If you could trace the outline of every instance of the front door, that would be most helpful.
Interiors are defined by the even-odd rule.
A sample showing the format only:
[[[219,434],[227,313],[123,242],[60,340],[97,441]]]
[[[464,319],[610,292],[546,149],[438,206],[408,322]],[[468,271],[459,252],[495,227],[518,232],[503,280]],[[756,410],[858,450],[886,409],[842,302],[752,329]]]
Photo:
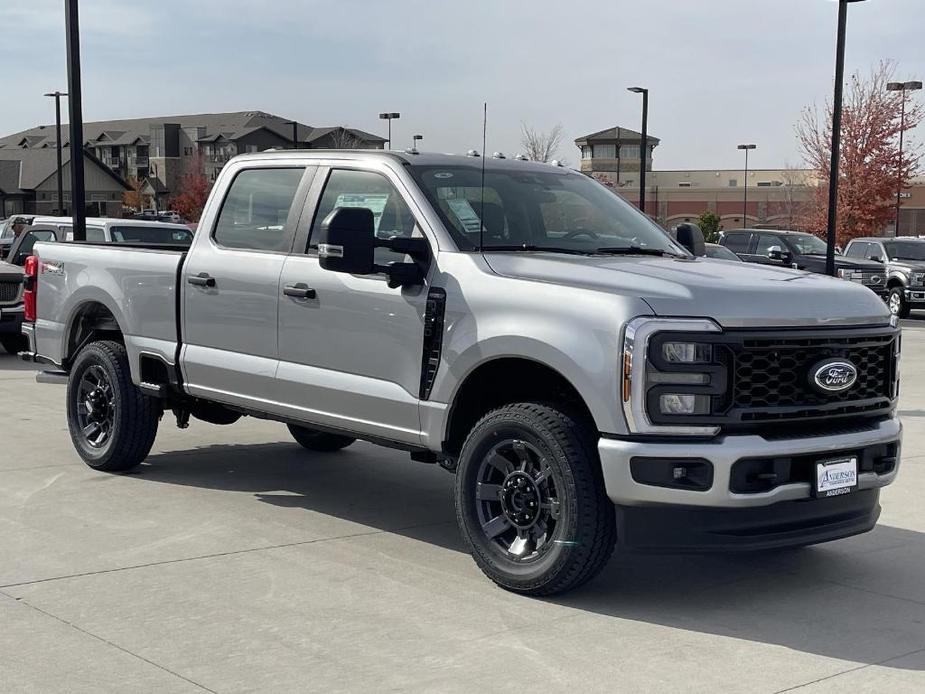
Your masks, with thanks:
[[[337,207],[368,207],[374,214],[377,237],[422,235],[414,217],[390,174],[370,170],[335,168],[328,171],[315,215],[304,213],[293,254],[285,261],[280,282],[278,391],[290,415],[302,420],[410,443],[419,443],[421,427],[418,400],[421,379],[423,326],[427,285],[389,289],[384,275],[356,276],[321,269],[315,245],[321,221]],[[382,265],[405,258],[386,249],[377,249],[376,263]],[[308,297],[286,295],[287,287],[291,295],[310,289]]]
[[[191,394],[233,404],[264,409],[274,398],[274,381],[278,358],[277,333],[277,311],[279,303],[279,277],[291,244],[301,205],[294,203],[301,185],[313,172],[301,167],[276,167],[240,169],[234,176],[219,211],[210,210],[200,229],[183,271],[183,371],[186,386]]]

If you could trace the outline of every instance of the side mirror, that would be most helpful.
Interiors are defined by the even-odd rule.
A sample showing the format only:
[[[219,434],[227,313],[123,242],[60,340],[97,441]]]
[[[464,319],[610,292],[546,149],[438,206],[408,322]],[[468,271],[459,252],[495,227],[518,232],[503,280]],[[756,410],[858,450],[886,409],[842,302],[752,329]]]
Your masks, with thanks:
[[[879,263],[883,263],[884,261],[882,257],[878,255],[875,255],[870,257],[871,261]]]
[[[323,269],[332,271],[358,275],[385,274],[388,278],[388,285],[392,288],[423,283],[424,271],[417,262],[392,262],[385,266],[375,264],[375,249],[381,247],[409,256],[423,263],[430,257],[429,243],[423,238],[392,237],[388,239],[380,239],[376,237],[373,212],[366,208],[340,208],[331,212],[323,221],[319,232],[318,251],[320,264]]]
[[[375,225],[372,210],[365,208],[338,208],[331,212],[322,222],[318,242],[318,251],[320,264],[323,269],[338,272],[361,275],[374,274]]]
[[[687,223],[681,223],[676,229],[677,242],[695,256],[700,257],[705,256],[705,240],[702,231],[699,226]]]
[[[779,246],[773,246],[768,249],[768,258],[772,260],[787,263],[791,262],[791,255],[789,252],[785,251]]]

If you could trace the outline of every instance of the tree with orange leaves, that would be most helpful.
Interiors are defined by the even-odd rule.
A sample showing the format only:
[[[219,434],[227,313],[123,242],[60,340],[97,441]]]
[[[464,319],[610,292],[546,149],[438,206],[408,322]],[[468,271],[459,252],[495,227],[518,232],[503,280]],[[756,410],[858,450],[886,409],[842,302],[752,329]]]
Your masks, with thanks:
[[[169,207],[178,212],[182,218],[192,222],[198,222],[212,187],[212,183],[208,179],[203,172],[202,160],[200,155],[194,159],[186,173],[179,180],[178,187],[180,193],[169,200]]]
[[[895,212],[894,203],[898,185],[905,187],[918,172],[922,156],[921,145],[909,141],[908,133],[920,124],[925,114],[920,103],[901,93],[887,90],[887,83],[891,81],[896,68],[891,62],[882,62],[865,78],[855,72],[847,86],[842,118],[842,142],[836,231],[838,243],[843,246],[852,238],[877,233],[893,221]],[[819,172],[820,185],[815,189],[812,201],[803,210],[799,226],[822,236],[827,229],[828,191],[830,171],[832,124],[832,106],[828,103],[825,116],[821,117],[816,107],[805,108],[796,129],[800,146],[807,164]],[[901,159],[898,145],[901,130],[906,133],[906,143]],[[904,128],[901,124],[902,98],[906,99]]]

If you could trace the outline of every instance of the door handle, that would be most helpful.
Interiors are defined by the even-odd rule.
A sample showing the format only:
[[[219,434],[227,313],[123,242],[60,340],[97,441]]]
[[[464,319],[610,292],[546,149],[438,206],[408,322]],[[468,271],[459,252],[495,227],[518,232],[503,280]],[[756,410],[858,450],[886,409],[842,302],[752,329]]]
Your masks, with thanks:
[[[297,283],[295,284],[289,284],[284,286],[283,293],[287,296],[295,298],[308,299],[314,299],[316,296],[316,290],[308,287],[305,283]]]
[[[187,280],[189,284],[197,286],[208,287],[214,287],[216,284],[215,278],[211,277],[208,273],[202,272],[197,275],[188,277]]]

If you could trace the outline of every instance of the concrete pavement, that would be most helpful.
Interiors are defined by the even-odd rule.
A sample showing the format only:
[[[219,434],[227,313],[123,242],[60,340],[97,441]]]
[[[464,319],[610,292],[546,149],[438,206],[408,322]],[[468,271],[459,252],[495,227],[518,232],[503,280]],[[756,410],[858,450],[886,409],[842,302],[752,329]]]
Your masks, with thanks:
[[[409,462],[407,455],[361,443],[335,454],[309,454],[292,442],[282,424],[247,419],[227,428],[198,423],[180,432],[166,416],[149,462],[132,475],[105,475],[82,465],[69,443],[63,408],[63,387],[35,384],[31,370],[7,355],[0,362],[0,690],[46,692],[442,691],[451,692],[524,690],[730,692],[925,692],[925,363],[925,321],[912,321],[904,334],[902,410],[906,429],[903,465],[898,482],[884,492],[881,524],[871,534],[808,549],[755,556],[643,557],[617,555],[599,579],[577,592],[548,601],[517,597],[492,586],[464,551],[455,526],[451,475],[436,467]]]

